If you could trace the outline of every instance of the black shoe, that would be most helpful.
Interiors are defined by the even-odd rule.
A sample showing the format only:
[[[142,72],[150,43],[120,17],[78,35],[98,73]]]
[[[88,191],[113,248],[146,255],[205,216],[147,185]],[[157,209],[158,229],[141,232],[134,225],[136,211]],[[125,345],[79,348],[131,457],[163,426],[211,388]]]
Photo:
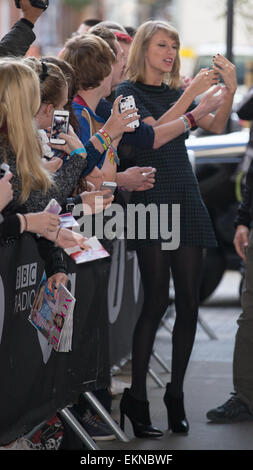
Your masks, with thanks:
[[[206,416],[210,421],[215,422],[225,423],[245,421],[249,421],[253,420],[253,415],[250,411],[248,407],[236,394],[237,393],[232,393],[232,397],[223,404],[223,405],[209,411]]]
[[[155,438],[160,437],[164,434],[160,430],[152,425],[150,420],[149,409],[149,405],[148,401],[143,401],[137,400],[129,394],[129,389],[125,388],[120,404],[120,413],[121,411],[120,426],[124,432],[124,421],[125,415],[128,417],[132,424],[134,433],[136,437],[147,438]]]
[[[189,430],[189,424],[186,417],[184,407],[184,397],[183,392],[180,397],[176,397],[170,394],[170,383],[168,383],[166,387],[166,392],[164,396],[164,402],[166,406],[167,410],[168,420],[168,429],[173,431],[175,433],[187,434]]]

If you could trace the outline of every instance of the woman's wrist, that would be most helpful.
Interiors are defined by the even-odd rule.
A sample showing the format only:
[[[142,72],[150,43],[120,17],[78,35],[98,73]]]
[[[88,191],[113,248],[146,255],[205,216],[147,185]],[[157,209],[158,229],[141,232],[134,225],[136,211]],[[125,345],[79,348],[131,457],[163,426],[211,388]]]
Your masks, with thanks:
[[[205,115],[201,110],[202,109],[198,107],[196,108],[192,111],[191,112],[191,113],[194,118],[195,122],[196,122],[200,119]]]
[[[190,101],[191,104],[192,102],[199,94],[197,89],[195,89],[195,84],[192,82],[184,91],[183,95],[189,99]]]

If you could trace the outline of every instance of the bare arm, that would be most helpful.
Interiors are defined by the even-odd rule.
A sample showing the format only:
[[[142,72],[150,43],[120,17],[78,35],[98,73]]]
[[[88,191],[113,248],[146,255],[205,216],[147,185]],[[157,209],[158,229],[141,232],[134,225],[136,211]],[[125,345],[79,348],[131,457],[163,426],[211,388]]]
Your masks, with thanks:
[[[154,127],[162,125],[167,123],[173,121],[185,113],[196,97],[201,94],[208,90],[211,86],[217,84],[218,80],[218,76],[217,72],[207,69],[202,69],[196,76],[191,83],[185,90],[174,106],[173,106],[157,120],[152,117],[147,117],[144,121]]]
[[[204,116],[205,116],[223,105],[224,98],[226,94],[226,90],[220,88],[222,87],[218,86],[216,88],[206,94],[201,100],[198,106],[191,112],[196,122],[200,122],[201,119],[205,119]],[[155,126],[154,129],[155,137],[154,141],[153,148],[156,149],[177,137],[182,134],[185,130],[184,122],[179,118],[175,120],[159,126]],[[217,91],[220,91],[220,95],[216,95]]]

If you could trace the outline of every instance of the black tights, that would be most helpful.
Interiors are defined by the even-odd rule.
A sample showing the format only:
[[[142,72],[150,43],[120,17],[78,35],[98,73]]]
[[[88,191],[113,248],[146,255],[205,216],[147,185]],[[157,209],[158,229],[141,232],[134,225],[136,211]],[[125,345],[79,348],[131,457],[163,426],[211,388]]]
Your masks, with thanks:
[[[144,301],[141,313],[136,325],[133,337],[132,356],[132,377],[131,394],[138,400],[147,400],[146,383],[146,377],[153,345],[158,327],[168,305],[169,296],[170,270],[174,281],[176,317],[172,337],[172,356],[171,393],[177,397],[182,393],[184,377],[191,353],[195,337],[197,323],[199,300],[199,288],[202,270],[202,248],[193,246],[180,246],[176,251],[162,251],[160,245],[155,245],[136,250],[138,258],[144,292]]]

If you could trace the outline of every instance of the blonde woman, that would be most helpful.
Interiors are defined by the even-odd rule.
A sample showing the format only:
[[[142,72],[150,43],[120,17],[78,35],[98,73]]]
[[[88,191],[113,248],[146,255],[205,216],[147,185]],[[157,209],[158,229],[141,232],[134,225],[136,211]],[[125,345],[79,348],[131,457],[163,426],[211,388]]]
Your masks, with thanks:
[[[167,205],[167,219],[166,228],[169,233],[172,229],[172,204],[180,204],[180,240],[179,247],[173,251],[162,249],[162,242],[169,241],[160,236],[152,238],[147,225],[147,239],[136,239],[128,247],[137,251],[138,258],[144,292],[144,301],[142,310],[134,331],[132,351],[132,382],[130,390],[126,389],[121,402],[121,425],[124,426],[124,415],[128,416],[132,422],[135,434],[140,437],[156,437],[163,434],[151,425],[146,386],[146,377],[154,340],[162,317],[167,309],[171,271],[174,282],[176,317],[172,338],[172,368],[171,383],[167,384],[164,402],[167,409],[169,430],[180,433],[188,433],[189,424],[185,414],[183,386],[185,374],[194,342],[198,312],[203,248],[216,246],[216,240],[208,213],[201,198],[197,182],[187,155],[185,143],[189,130],[197,125],[213,132],[222,133],[229,115],[236,87],[235,66],[222,56],[215,57],[212,70],[204,69],[196,76],[184,92],[180,88],[180,63],[179,54],[180,42],[178,34],[174,27],[163,21],[148,21],[139,27],[133,40],[129,56],[127,68],[128,80],[118,87],[116,94],[133,95],[142,120],[154,128],[165,125],[169,122],[179,119],[185,124],[185,133],[156,149],[138,150],[136,154],[136,164],[154,166],[157,170],[155,187],[146,193],[133,193],[131,202],[136,204],[141,203],[146,206],[151,203],[156,204],[160,215],[160,204]],[[215,115],[207,114],[199,119],[194,119],[194,98],[218,83],[220,73],[223,78],[225,87],[222,91],[225,99]]]

